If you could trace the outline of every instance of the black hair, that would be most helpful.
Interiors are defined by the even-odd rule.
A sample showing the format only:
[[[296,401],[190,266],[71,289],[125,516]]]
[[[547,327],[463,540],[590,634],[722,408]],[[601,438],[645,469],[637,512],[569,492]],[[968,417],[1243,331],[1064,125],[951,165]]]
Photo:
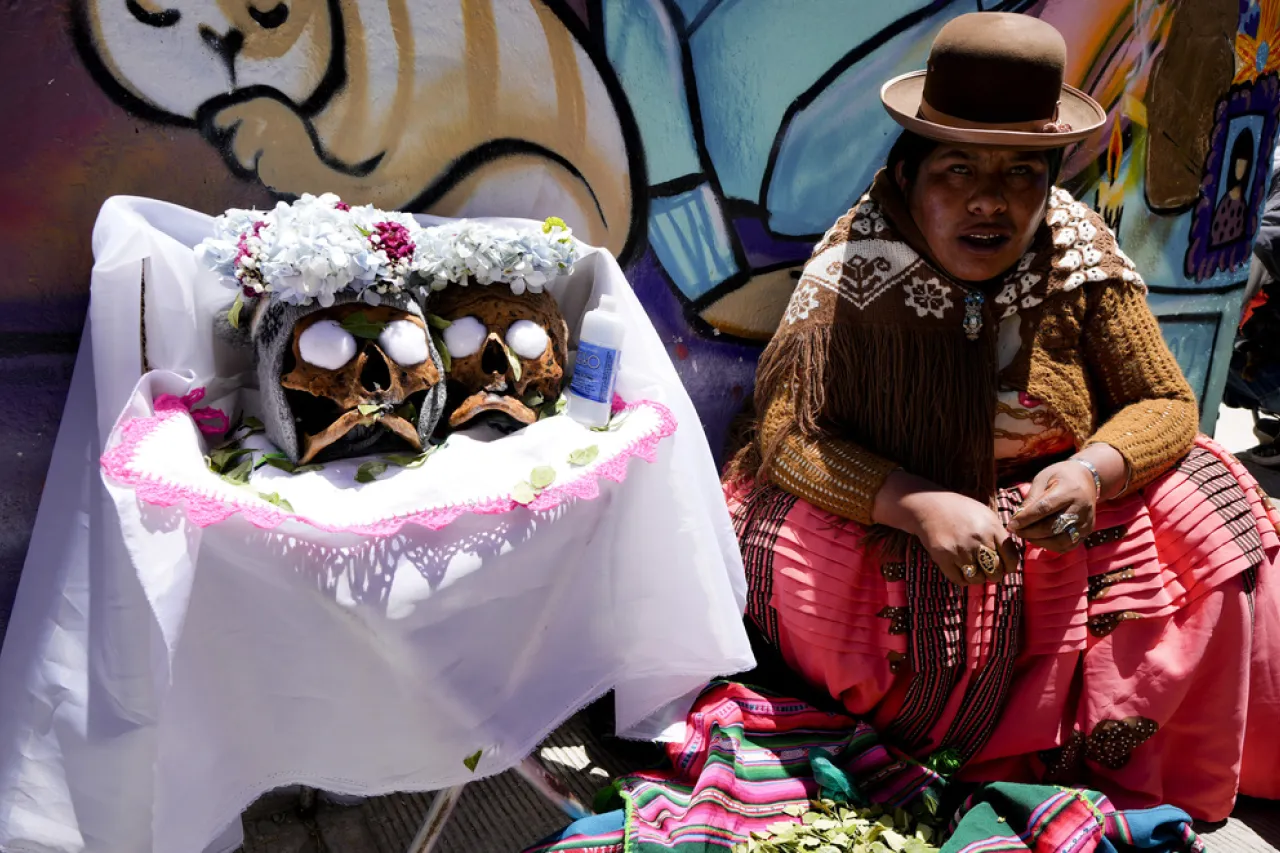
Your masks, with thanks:
[[[1227,176],[1227,183],[1229,188],[1245,185],[1253,166],[1255,144],[1252,130],[1246,126],[1237,136],[1232,148]],[[1242,160],[1246,162],[1246,174],[1241,178],[1236,178],[1236,163]]]
[[[914,181],[923,162],[941,143],[904,129],[895,141],[888,154],[887,165],[891,176],[896,175],[897,165],[901,164],[908,183]],[[1046,161],[1051,186],[1057,181],[1064,160],[1064,149],[1056,148],[1043,151]]]

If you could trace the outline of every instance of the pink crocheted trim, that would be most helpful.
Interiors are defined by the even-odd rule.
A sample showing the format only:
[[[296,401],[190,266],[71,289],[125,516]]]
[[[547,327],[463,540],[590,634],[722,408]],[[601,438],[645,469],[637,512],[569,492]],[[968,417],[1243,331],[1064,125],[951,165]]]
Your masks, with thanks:
[[[259,529],[273,529],[290,518],[326,532],[343,532],[375,537],[395,535],[408,523],[439,531],[465,514],[500,515],[524,506],[508,496],[436,508],[361,524],[332,525],[262,502],[239,501],[184,485],[176,485],[135,469],[132,464],[143,443],[161,425],[174,417],[195,417],[186,399],[163,394],[155,400],[153,415],[131,419],[121,426],[119,443],[102,455],[100,462],[103,472],[117,482],[133,488],[140,502],[163,507],[182,505],[191,522],[202,528],[218,523],[238,513]],[[668,408],[652,400],[627,404],[615,396],[613,407],[615,415],[647,407],[658,415],[658,425],[613,456],[587,469],[580,478],[541,491],[526,508],[535,512],[547,512],[573,500],[592,500],[600,496],[599,479],[621,483],[626,479],[629,461],[634,456],[655,463],[660,442],[674,434],[678,423]]]
[[[153,406],[156,411],[176,411],[189,412],[201,432],[207,435],[221,435],[229,429],[230,425],[228,416],[220,410],[212,407],[193,408],[195,404],[204,398],[207,389],[200,386],[181,398],[164,393],[155,399]]]

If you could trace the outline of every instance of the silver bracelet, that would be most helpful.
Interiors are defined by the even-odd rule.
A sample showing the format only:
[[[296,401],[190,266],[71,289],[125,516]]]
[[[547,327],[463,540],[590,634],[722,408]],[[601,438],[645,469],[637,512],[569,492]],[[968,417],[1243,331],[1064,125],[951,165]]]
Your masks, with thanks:
[[[1102,479],[1100,474],[1096,467],[1090,462],[1084,459],[1076,457],[1072,457],[1070,461],[1080,464],[1088,470],[1092,476],[1095,487],[1095,499],[1100,500],[1102,495],[1103,487]]]

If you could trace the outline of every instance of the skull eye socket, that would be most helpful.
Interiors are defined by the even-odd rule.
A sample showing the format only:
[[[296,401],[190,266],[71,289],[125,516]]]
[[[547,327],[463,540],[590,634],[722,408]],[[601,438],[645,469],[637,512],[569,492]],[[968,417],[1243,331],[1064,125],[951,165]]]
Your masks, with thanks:
[[[549,339],[547,332],[543,327],[532,321],[523,319],[514,321],[506,332],[506,344],[520,357],[524,359],[537,359],[545,353]]]
[[[480,350],[488,336],[488,329],[478,318],[468,315],[452,321],[451,325],[443,331],[443,337],[451,358],[463,358],[473,355]]]
[[[390,359],[400,366],[407,367],[418,365],[426,361],[428,357],[428,349],[425,329],[410,320],[397,320],[388,324],[379,335],[378,342],[381,349]]]
[[[303,361],[316,367],[328,370],[337,370],[349,362],[356,355],[357,347],[354,337],[334,320],[322,320],[315,323],[302,332],[298,340],[299,354]]]

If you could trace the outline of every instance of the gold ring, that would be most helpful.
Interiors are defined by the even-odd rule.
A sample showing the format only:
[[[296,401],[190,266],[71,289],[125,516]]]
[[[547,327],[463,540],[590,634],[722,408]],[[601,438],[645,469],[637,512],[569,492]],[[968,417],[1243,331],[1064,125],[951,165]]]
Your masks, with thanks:
[[[978,570],[972,565],[966,565],[961,568],[962,573],[966,578],[971,580],[975,578]]]
[[[980,546],[977,552],[977,560],[979,565],[985,574],[992,575],[998,571],[1001,561],[998,552],[985,546]]]

